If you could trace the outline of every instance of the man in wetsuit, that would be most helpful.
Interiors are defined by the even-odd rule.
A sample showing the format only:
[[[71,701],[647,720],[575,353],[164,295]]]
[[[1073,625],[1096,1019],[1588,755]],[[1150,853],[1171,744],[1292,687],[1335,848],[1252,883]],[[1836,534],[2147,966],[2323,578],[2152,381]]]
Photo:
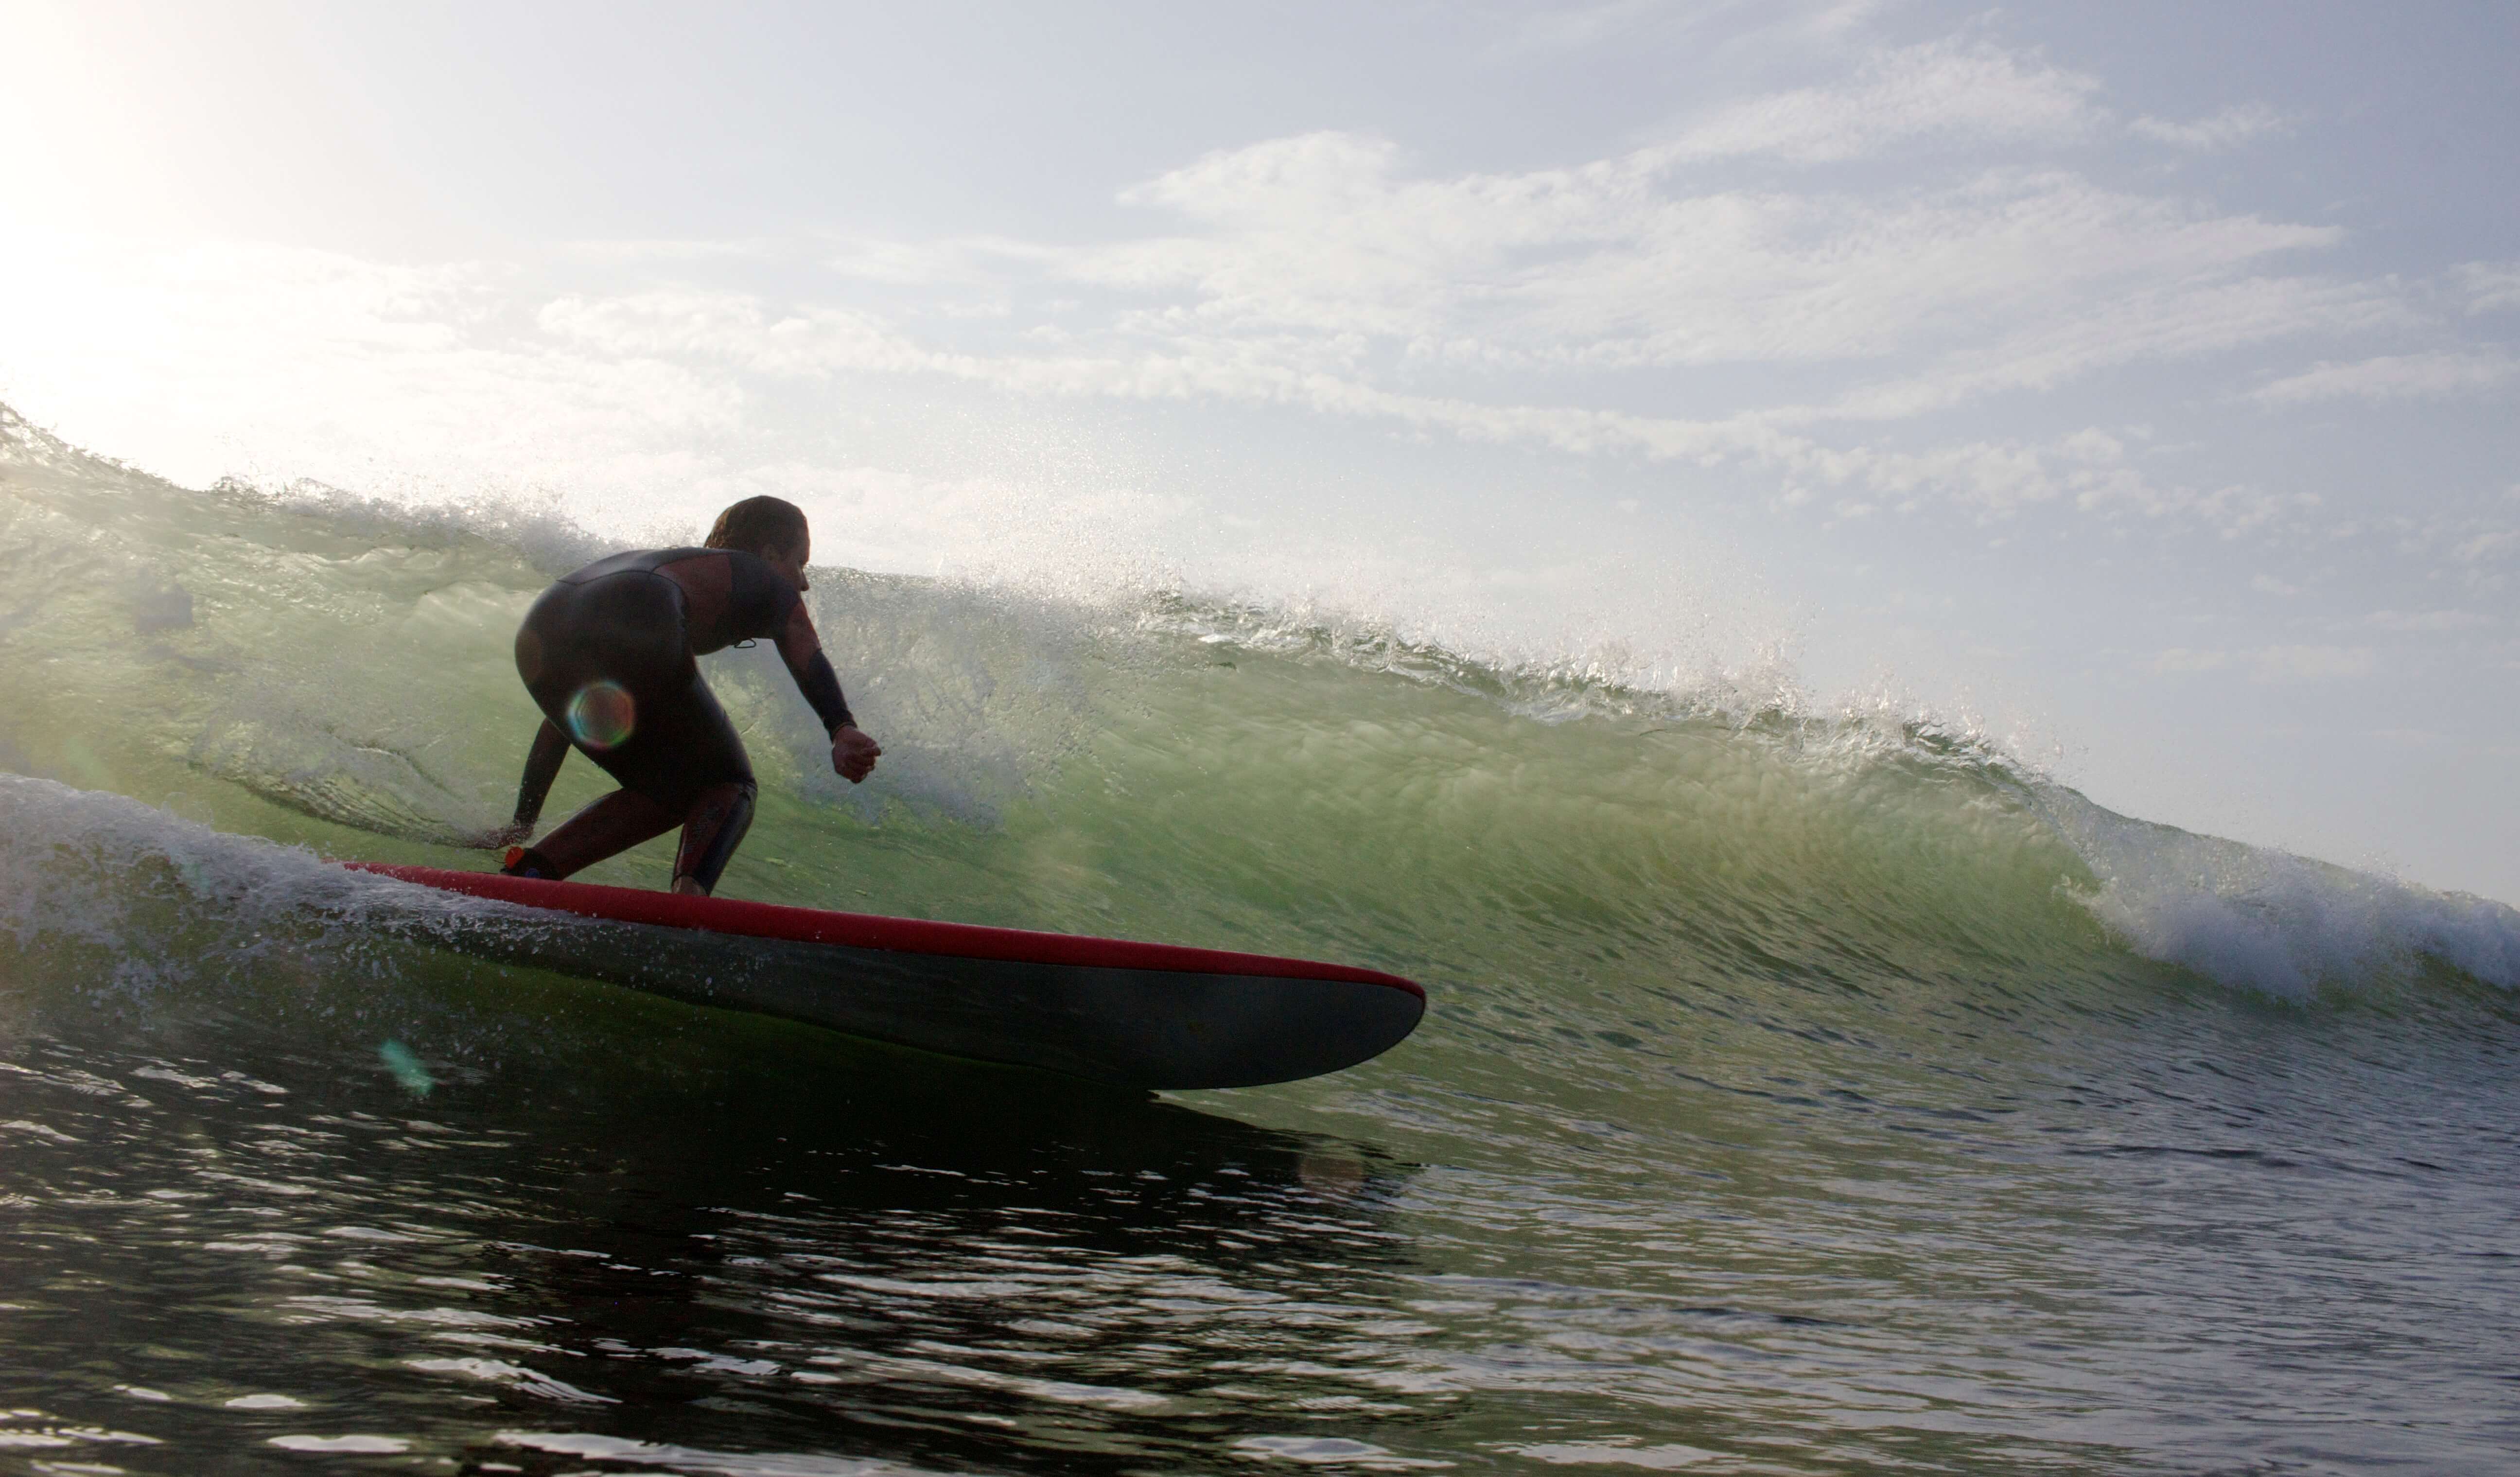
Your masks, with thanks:
[[[621,788],[588,805],[534,846],[510,848],[506,873],[559,879],[681,825],[671,885],[677,893],[709,895],[750,824],[757,785],[741,740],[698,670],[696,657],[752,638],[770,639],[829,733],[833,770],[854,783],[867,778],[881,750],[857,727],[803,604],[811,538],[802,511],[766,495],[738,502],[721,514],[703,547],[630,552],[604,559],[559,580],[535,601],[516,639],[517,667],[545,717],[530,751],[508,839],[528,837],[562,761],[573,746],[621,783]]]

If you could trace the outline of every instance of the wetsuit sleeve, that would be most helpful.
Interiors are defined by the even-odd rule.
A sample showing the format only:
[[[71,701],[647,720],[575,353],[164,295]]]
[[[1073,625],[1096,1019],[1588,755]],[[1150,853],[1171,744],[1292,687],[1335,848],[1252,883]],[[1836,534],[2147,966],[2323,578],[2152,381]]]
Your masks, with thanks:
[[[834,733],[842,727],[854,726],[854,718],[846,702],[833,668],[825,654],[817,649],[797,678],[800,691],[825,726],[827,733]]]
[[[533,740],[519,787],[514,818],[514,825],[529,828],[537,822],[551,787],[571,746],[566,736],[546,717]]]
[[[801,599],[790,604],[778,644],[780,653],[801,692],[829,733],[835,734],[840,728],[854,726],[854,718],[841,691],[834,669],[824,652],[808,612]]]

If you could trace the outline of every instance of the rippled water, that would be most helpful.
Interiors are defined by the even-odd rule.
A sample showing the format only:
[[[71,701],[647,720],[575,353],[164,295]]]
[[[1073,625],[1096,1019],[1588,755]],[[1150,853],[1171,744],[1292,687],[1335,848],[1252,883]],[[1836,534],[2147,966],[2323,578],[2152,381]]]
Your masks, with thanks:
[[[585,987],[413,959],[468,1015],[515,1009],[514,1038],[465,1061],[394,1063],[216,1012],[141,1031],[111,1004],[57,1007],[55,1028],[0,1052],[1,1375],[16,1406],[0,1455],[172,1472],[258,1468],[290,1451],[475,1471],[1243,1470],[1252,1462],[1530,1469],[1556,1463],[1715,1471],[2506,1469],[2516,1445],[2510,1020],[2497,1008],[2305,1012],[2164,987],[2134,1020],[1963,1007],[1882,1041],[1841,1027],[1757,1063],[1641,1049],[1623,1080],[1576,1084],[1472,1040],[1322,1084],[1177,1103],[1105,1097],[1026,1073],[967,1068],[705,1011],[625,1006]],[[1424,1070],[1468,1052],[1495,1063],[1473,1084]],[[527,1045],[556,1022],[575,1027],[562,1047]],[[14,986],[47,962],[14,955]]]

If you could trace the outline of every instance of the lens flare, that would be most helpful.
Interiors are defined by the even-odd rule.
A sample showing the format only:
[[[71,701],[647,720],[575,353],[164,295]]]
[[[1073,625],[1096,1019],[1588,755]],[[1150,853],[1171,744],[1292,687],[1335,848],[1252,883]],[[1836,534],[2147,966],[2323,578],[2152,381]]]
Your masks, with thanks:
[[[427,1097],[434,1087],[434,1080],[412,1050],[397,1040],[387,1040],[380,1046],[378,1055],[397,1082],[416,1096]]]
[[[635,729],[636,705],[632,695],[618,683],[601,679],[577,691],[567,708],[567,722],[574,739],[594,750],[608,750],[627,740]]]

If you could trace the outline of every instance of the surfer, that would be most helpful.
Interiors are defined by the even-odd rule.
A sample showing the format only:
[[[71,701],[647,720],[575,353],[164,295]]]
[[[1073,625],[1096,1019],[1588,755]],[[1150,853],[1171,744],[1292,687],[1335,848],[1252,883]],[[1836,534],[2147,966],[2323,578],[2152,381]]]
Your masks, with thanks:
[[[810,532],[802,510],[774,496],[738,501],[721,514],[702,547],[628,552],[599,560],[555,582],[531,606],[515,642],[518,670],[545,718],[530,749],[512,824],[496,839],[518,842],[529,836],[562,763],[574,746],[623,785],[584,808],[534,846],[511,846],[504,873],[558,880],[681,825],[671,886],[676,893],[709,895],[750,824],[757,786],[742,743],[698,668],[696,657],[752,639],[770,639],[831,737],[832,767],[854,784],[866,779],[882,750],[855,723],[800,596],[807,588]]]

